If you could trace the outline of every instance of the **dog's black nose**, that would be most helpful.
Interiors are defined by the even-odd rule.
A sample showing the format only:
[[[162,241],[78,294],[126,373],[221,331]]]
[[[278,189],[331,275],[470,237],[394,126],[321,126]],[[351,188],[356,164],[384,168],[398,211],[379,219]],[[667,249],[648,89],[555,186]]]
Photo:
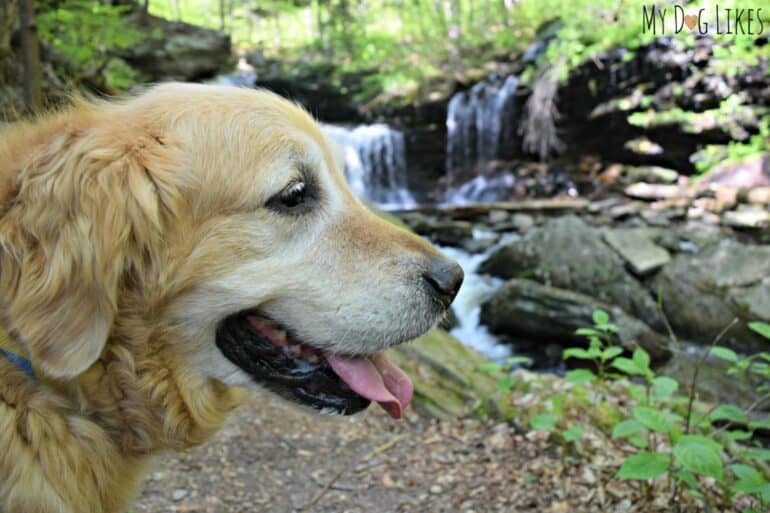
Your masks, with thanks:
[[[464,279],[464,271],[456,262],[445,259],[436,259],[429,262],[426,269],[423,273],[423,277],[430,286],[431,292],[447,307],[451,304],[458,292]]]

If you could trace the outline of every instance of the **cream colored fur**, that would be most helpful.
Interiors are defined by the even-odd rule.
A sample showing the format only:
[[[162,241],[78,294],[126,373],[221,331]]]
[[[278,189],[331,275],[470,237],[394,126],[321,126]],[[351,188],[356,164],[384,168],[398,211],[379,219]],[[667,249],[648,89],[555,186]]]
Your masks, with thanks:
[[[0,513],[117,513],[127,508],[155,454],[184,449],[208,440],[237,404],[249,379],[216,350],[213,333],[219,319],[254,306],[295,329],[303,339],[324,350],[369,354],[422,333],[437,320],[423,307],[427,300],[417,286],[421,261],[437,253],[428,244],[372,215],[348,190],[334,151],[311,117],[294,105],[267,92],[182,84],[164,84],[132,99],[110,103],[77,102],[73,108],[0,133],[0,325],[27,351],[40,379],[34,382],[3,357],[0,366]],[[268,210],[264,203],[302,172],[310,174],[322,193],[318,207],[306,216],[284,216]]]

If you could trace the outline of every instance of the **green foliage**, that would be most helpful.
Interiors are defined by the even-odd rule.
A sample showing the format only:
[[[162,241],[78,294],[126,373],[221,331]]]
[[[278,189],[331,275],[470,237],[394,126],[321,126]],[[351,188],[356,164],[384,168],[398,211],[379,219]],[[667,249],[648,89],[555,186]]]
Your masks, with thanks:
[[[587,347],[572,347],[564,350],[563,359],[591,367],[570,370],[564,378],[574,386],[569,392],[573,397],[592,393],[594,408],[602,409],[612,381],[629,377],[637,382],[629,384],[626,414],[610,422],[611,439],[627,454],[616,474],[619,479],[648,481],[652,479],[667,477],[673,497],[684,491],[704,500],[708,497],[701,486],[711,481],[722,489],[721,500],[728,506],[737,494],[748,496],[756,506],[755,511],[765,511],[770,505],[770,482],[763,466],[770,458],[770,450],[750,446],[755,430],[770,428],[770,417],[758,419],[747,410],[733,404],[718,404],[709,408],[695,401],[693,383],[682,393],[678,382],[670,377],[657,375],[651,364],[649,355],[643,348],[636,348],[629,358],[615,340],[616,329],[606,312],[598,311],[593,316],[594,326],[580,329],[576,332],[587,339]],[[530,418],[531,429],[550,432],[566,445],[577,443],[589,427],[570,418],[564,406],[565,393],[556,393],[545,401],[546,409]],[[728,372],[734,375],[749,375],[764,381],[765,388],[758,387],[764,395],[749,410],[770,398],[770,368],[770,353],[761,353],[745,358],[722,346],[714,345],[709,354],[732,364]],[[770,325],[758,322],[749,324],[752,330],[770,339]]]
[[[668,471],[670,464],[670,456],[665,454],[641,451],[625,459],[616,477],[624,479],[639,480],[645,480],[654,478],[663,475]]]
[[[41,38],[69,60],[69,70],[61,70],[64,78],[85,79],[109,89],[124,90],[131,86],[137,78],[134,71],[121,59],[115,56],[116,51],[130,47],[142,40],[139,32],[127,26],[123,18],[128,6],[120,5],[116,6],[85,0],[69,0],[65,2],[49,2],[45,0],[37,0],[36,7],[38,12],[37,23]]]
[[[693,156],[695,166],[699,173],[705,173],[717,164],[730,163],[737,163],[753,156],[770,150],[770,119],[765,115],[758,123],[758,133],[749,137],[747,141],[731,141],[726,145],[707,145]]]
[[[493,362],[489,362],[481,366],[480,370],[486,374],[497,376],[497,383],[498,391],[502,392],[506,392],[512,389],[516,385],[516,380],[511,372],[520,366],[529,366],[532,362],[531,358],[520,356],[513,356],[506,359],[505,364],[501,364]]]

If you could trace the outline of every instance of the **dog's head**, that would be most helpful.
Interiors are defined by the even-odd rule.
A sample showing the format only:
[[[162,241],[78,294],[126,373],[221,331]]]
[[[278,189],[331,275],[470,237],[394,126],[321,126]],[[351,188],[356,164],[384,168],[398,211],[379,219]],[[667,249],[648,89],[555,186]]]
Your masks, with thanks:
[[[36,366],[59,379],[77,376],[94,363],[110,340],[131,338],[141,325],[154,327],[186,371],[234,385],[257,383],[298,402],[342,413],[357,412],[374,399],[398,417],[412,394],[408,378],[381,355],[383,349],[413,339],[432,327],[448,308],[462,281],[462,270],[421,239],[371,213],[348,189],[335,150],[306,111],[268,92],[169,83],[121,104],[82,106],[26,134],[37,138],[29,156],[5,147],[7,159],[24,163],[0,189],[5,212],[0,220],[2,243],[2,286],[8,321],[26,344]]]

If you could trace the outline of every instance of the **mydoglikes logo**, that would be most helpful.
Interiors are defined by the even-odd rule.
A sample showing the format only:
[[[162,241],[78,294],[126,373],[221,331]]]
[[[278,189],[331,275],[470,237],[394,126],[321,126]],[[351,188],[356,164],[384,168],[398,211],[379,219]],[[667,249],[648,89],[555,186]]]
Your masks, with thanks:
[[[763,34],[765,27],[762,17],[762,8],[747,7],[743,8],[720,8],[718,4],[708,8],[686,8],[676,3],[665,7],[654,5],[642,5],[642,33],[652,33],[656,35],[678,34],[684,31],[690,31],[703,35],[707,34],[716,35],[739,35],[758,36]]]

